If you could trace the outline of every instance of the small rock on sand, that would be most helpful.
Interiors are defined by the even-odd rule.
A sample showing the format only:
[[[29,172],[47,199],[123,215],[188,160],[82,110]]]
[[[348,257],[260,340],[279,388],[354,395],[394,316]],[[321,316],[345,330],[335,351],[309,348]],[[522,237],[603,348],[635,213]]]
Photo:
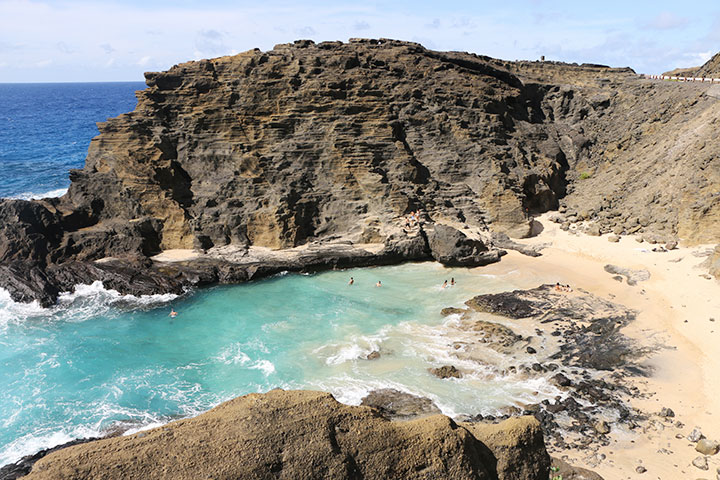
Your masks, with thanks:
[[[659,411],[659,416],[665,418],[671,418],[675,416],[674,412],[671,408],[664,407]]]
[[[641,474],[645,473],[648,470],[643,466],[639,466],[635,468],[636,473]]]
[[[704,438],[704,436],[699,428],[695,427],[687,437],[687,440],[691,442],[695,443]]]
[[[610,427],[608,423],[604,421],[599,421],[595,423],[594,428],[598,434],[606,434],[610,432]]]
[[[620,237],[617,235],[612,235],[608,236],[608,241],[612,243],[617,243],[620,241]]]
[[[703,438],[697,442],[695,449],[698,452],[704,455],[713,455],[717,454],[720,449],[720,444],[717,442]]]
[[[699,469],[704,470],[708,470],[708,465],[707,458],[703,456],[698,456],[692,461],[692,465]]]

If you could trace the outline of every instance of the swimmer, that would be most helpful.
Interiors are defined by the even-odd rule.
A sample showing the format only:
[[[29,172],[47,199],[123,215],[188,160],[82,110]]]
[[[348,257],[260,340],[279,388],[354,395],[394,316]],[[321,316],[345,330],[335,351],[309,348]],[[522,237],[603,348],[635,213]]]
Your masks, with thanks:
[[[560,284],[558,283],[560,282],[556,282],[556,283],[555,287],[554,287],[556,291],[562,291],[561,288],[562,288]]]
[[[175,318],[176,317],[178,313],[172,309],[171,310],[171,311],[169,315],[171,318]]]
[[[447,287],[448,286],[448,282],[449,281],[445,280],[442,286],[443,289]]]
[[[454,286],[456,282],[455,281],[453,276],[451,279],[450,285],[453,286]]]
[[[350,279],[348,283],[348,285],[353,285],[354,283],[354,278],[352,277],[350,277]]]
[[[381,281],[378,281],[375,286],[378,287],[382,287],[382,285]]]

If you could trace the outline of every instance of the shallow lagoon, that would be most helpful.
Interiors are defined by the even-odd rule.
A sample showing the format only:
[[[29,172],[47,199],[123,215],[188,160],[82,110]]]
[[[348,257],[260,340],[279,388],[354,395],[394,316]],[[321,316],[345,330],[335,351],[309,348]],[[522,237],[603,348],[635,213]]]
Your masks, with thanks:
[[[371,389],[389,387],[431,397],[447,415],[493,413],[507,404],[539,401],[558,393],[542,379],[522,380],[497,375],[503,358],[494,358],[492,366],[459,360],[453,356],[451,344],[467,334],[455,329],[458,318],[440,316],[442,307],[459,306],[474,295],[513,289],[513,273],[501,278],[483,274],[482,270],[450,269],[430,263],[324,272],[311,275],[288,274],[246,284],[203,289],[177,299],[170,295],[140,298],[121,296],[96,285],[78,287],[75,293],[62,296],[59,306],[48,310],[12,302],[3,291],[0,301],[0,466],[21,456],[78,437],[97,435],[119,426],[136,429],[203,412],[220,402],[242,394],[280,388],[320,389],[332,392],[342,402],[356,404]],[[470,372],[461,379],[440,380],[427,372],[429,367],[449,364]],[[442,282],[454,277],[458,285],[443,289]],[[368,353],[380,351],[380,359],[366,360]],[[174,319],[168,315],[171,308],[180,313]],[[352,275],[355,285],[346,284]],[[382,279],[383,287],[373,286]]]

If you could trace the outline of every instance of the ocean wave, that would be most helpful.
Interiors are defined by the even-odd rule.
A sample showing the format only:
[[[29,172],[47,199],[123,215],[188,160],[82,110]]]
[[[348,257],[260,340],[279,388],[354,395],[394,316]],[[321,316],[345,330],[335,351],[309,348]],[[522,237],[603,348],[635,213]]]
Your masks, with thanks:
[[[33,192],[25,192],[12,196],[6,198],[12,199],[31,200],[47,198],[53,198],[60,197],[67,193],[68,188],[61,188],[39,193]]]
[[[61,293],[55,306],[44,308],[36,301],[30,303],[14,302],[7,290],[0,288],[0,331],[6,328],[8,324],[22,322],[32,319],[58,319],[79,322],[108,312],[111,308],[119,306],[127,306],[131,308],[154,307],[171,301],[179,297],[175,294],[159,294],[138,296],[121,294],[115,290],[105,288],[100,280],[90,284],[76,284],[74,291]]]

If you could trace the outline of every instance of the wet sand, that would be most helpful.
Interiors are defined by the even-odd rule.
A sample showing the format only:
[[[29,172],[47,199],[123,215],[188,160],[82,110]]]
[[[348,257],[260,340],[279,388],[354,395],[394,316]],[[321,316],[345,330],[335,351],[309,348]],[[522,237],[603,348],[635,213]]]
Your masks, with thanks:
[[[558,282],[580,288],[638,311],[638,318],[622,331],[641,345],[657,349],[645,362],[655,370],[652,376],[632,380],[648,396],[629,400],[631,405],[649,414],[649,420],[633,433],[611,432],[612,444],[599,450],[607,457],[598,463],[595,453],[588,459],[588,452],[570,450],[562,453],[581,466],[589,466],[607,480],[638,478],[637,467],[643,465],[648,471],[642,477],[665,480],[702,477],[714,478],[720,463],[720,454],[709,458],[709,471],[703,471],[692,465],[692,460],[700,455],[688,440],[675,438],[676,434],[687,436],[696,425],[710,440],[720,440],[720,376],[716,371],[720,364],[720,281],[706,278],[707,271],[698,266],[708,257],[695,255],[705,251],[712,246],[681,247],[664,253],[650,251],[655,245],[637,242],[633,236],[623,236],[618,244],[609,242],[607,236],[595,237],[563,231],[545,215],[539,219],[544,228],[538,236],[520,242],[528,245],[550,243],[542,252],[542,257],[531,258],[512,251],[499,263],[478,269],[483,274],[517,274],[517,283],[531,289],[543,283]],[[650,272],[651,278],[632,287],[624,281],[620,282],[604,270],[606,263],[632,269],[643,269]],[[675,418],[664,420],[656,415],[665,406],[675,411]],[[680,428],[674,425],[679,421],[685,425]]]

